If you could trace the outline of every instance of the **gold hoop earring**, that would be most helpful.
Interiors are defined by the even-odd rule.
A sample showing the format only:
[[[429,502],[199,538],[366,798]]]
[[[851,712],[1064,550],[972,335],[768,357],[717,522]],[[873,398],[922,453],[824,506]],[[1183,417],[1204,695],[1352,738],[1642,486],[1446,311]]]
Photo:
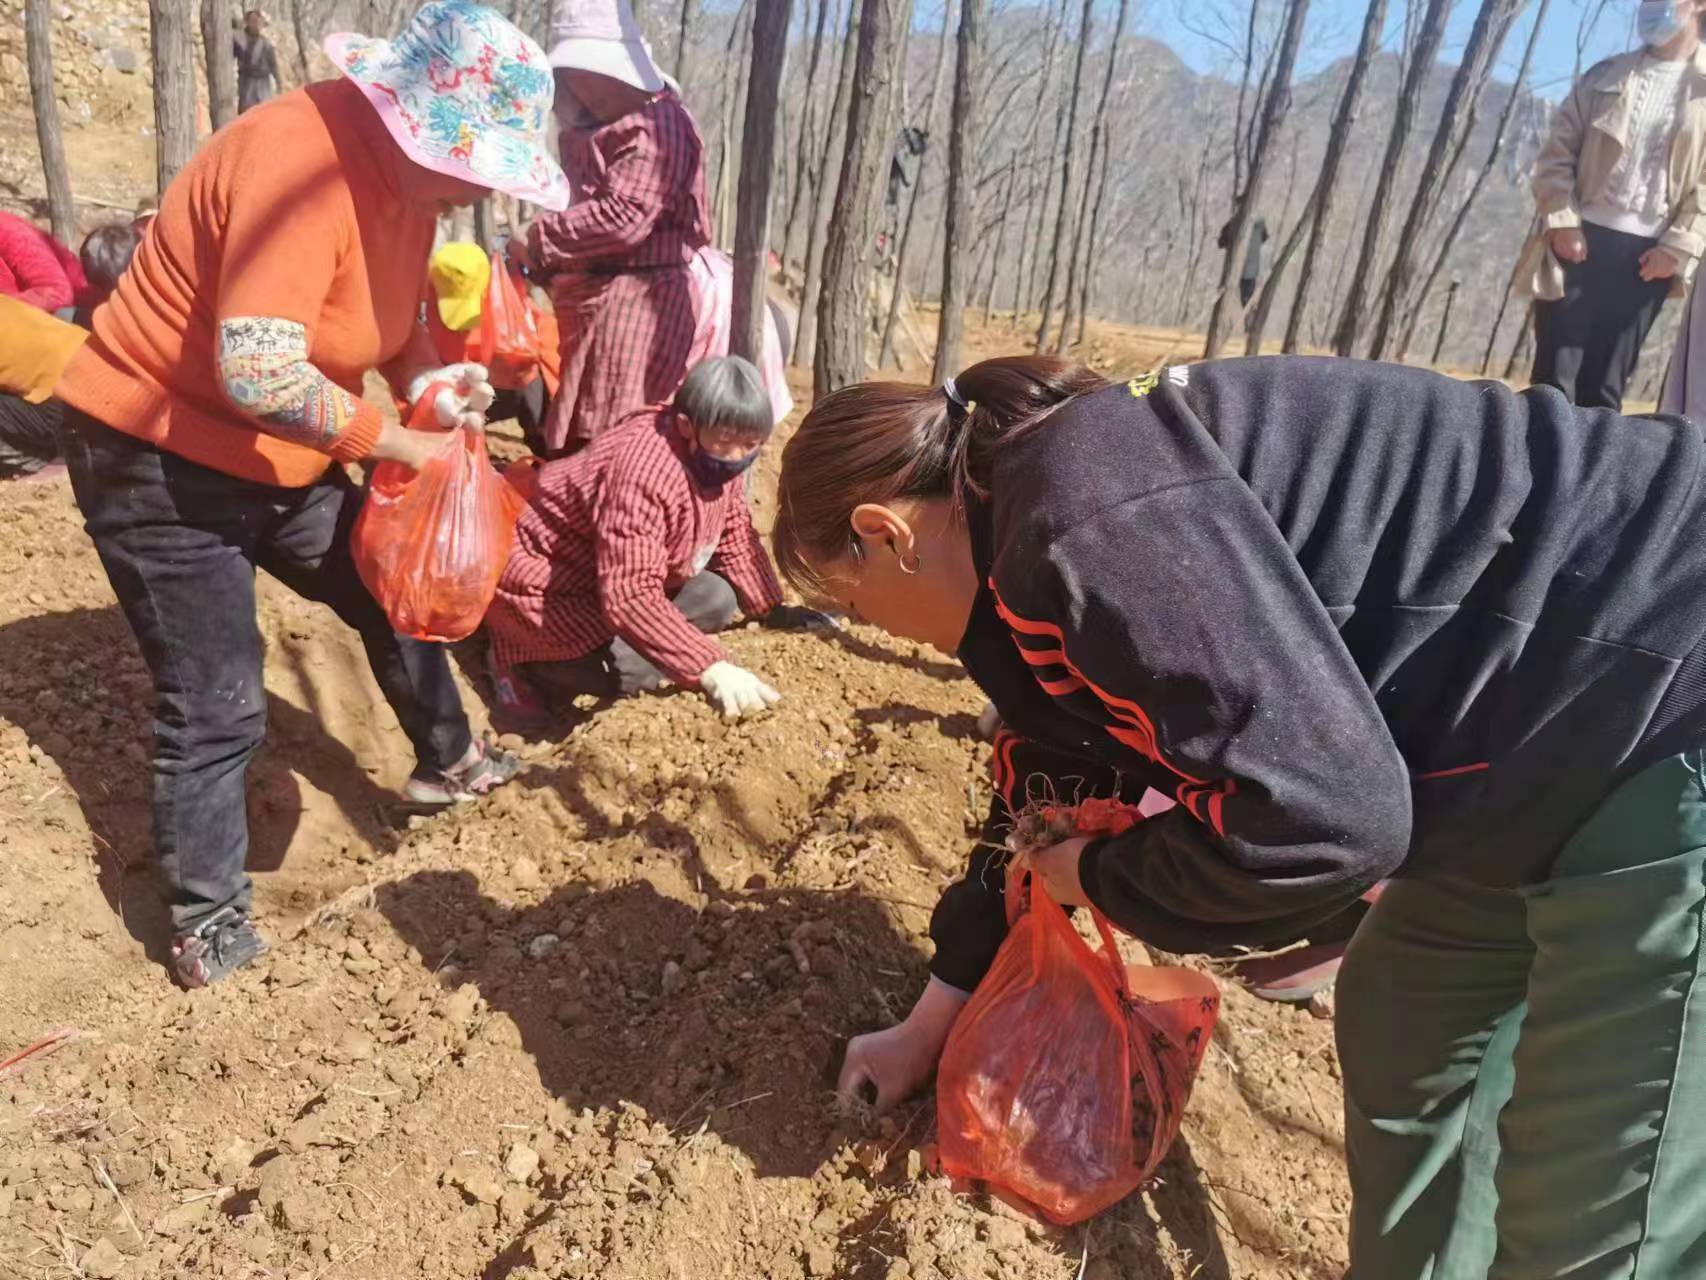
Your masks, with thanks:
[[[899,566],[903,573],[910,576],[916,575],[920,571],[921,565],[921,557],[914,551],[911,566],[908,566],[904,552],[898,556]]]

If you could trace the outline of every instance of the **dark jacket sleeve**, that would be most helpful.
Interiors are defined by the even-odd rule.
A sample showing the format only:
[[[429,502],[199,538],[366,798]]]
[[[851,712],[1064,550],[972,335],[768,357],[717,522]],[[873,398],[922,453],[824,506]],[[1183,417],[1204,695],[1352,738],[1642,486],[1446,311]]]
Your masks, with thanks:
[[[994,579],[999,608],[1034,675],[1062,710],[1097,724],[1134,758],[1166,767],[1178,808],[1086,848],[1080,872],[1087,895],[1115,924],[1170,952],[1203,952],[1291,937],[1334,913],[1398,866],[1409,850],[1411,803],[1407,768],[1350,653],[1270,516],[1240,478],[1220,476],[1161,488],[1086,517],[1031,554],[996,560]]]
[[[1123,798],[1134,804],[1146,789],[1142,782],[1119,774],[1115,770],[1049,749],[1003,728],[995,739],[991,769],[994,790],[989,810],[965,876],[945,889],[932,915],[929,933],[936,947],[931,969],[934,977],[967,993],[976,987],[989,967],[1007,932],[1004,895],[1007,854],[1004,846],[1015,812],[1024,812],[1030,797],[1050,797],[1073,801],[1095,797]]]

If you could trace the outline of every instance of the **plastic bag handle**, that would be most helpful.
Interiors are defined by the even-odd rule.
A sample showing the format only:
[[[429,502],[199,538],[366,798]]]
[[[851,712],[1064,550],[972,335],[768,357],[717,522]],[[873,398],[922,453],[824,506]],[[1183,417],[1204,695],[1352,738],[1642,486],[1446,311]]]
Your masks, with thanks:
[[[1044,901],[1057,906],[1043,885],[1028,871],[1017,875],[1009,865],[1005,879],[1005,903],[1008,926],[1012,926],[1025,911],[1033,907],[1038,896]],[[1102,943],[1101,957],[1109,970],[1109,975],[1119,995],[1128,1003],[1132,1000],[1127,975],[1114,941],[1111,924],[1097,908],[1088,907]]]

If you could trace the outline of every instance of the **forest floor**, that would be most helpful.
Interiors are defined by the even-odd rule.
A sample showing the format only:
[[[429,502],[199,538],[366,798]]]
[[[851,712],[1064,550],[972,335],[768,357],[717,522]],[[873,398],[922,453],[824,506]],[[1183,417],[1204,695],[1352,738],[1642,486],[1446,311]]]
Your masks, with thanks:
[[[528,745],[524,778],[464,812],[396,824],[388,802],[412,762],[352,637],[327,613],[262,580],[271,736],[251,770],[252,872],[272,954],[218,990],[180,993],[161,967],[167,925],[148,858],[148,680],[62,480],[0,487],[0,1058],[62,1027],[77,1039],[0,1083],[0,1277],[601,1278],[747,1277],[1332,1279],[1343,1271],[1347,1202],[1332,1023],[1231,990],[1178,1144],[1150,1188],[1078,1229],[1049,1229],[928,1172],[934,1106],[927,1097],[870,1126],[839,1115],[830,1088],[844,1040],[900,1016],[925,978],[928,909],[962,864],[987,799],[986,754],[974,731],[981,699],[953,662],[859,626],[829,637],[736,631],[728,647],[785,693],[768,717],[730,726],[694,695],[647,697],[586,713],[556,742]],[[1111,365],[1146,365],[1165,333],[1098,327],[1091,346]],[[755,486],[763,525],[774,497],[774,446]],[[1005,332],[973,328],[974,355],[1017,346]]]

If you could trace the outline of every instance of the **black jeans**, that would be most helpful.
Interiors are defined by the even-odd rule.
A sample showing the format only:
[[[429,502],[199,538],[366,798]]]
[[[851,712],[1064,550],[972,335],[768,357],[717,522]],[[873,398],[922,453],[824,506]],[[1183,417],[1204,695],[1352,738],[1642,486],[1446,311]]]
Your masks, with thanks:
[[[1658,241],[1584,222],[1582,229],[1587,245],[1587,260],[1578,264],[1563,263],[1565,292],[1561,299],[1535,303],[1536,353],[1531,382],[1555,387],[1579,407],[1621,410],[1625,385],[1637,367],[1642,346],[1667,297],[1672,283],[1669,279],[1646,282],[1639,277],[1639,258]]]
[[[91,537],[153,678],[156,694],[152,794],[156,856],[169,889],[174,926],[184,932],[226,905],[249,909],[251,886],[245,868],[248,843],[245,786],[247,765],[266,734],[263,640],[256,621],[255,569],[262,568],[298,595],[325,604],[361,635],[373,673],[425,769],[444,770],[460,761],[473,741],[443,647],[397,636],[357,575],[348,542],[362,494],[339,467],[306,488],[290,489],[242,480],[182,459],[68,409],[63,440],[73,491]]]
[[[517,664],[516,673],[543,694],[569,696],[583,694],[605,697],[622,696],[659,689],[669,678],[623,639],[618,636],[599,649],[579,659],[567,662],[540,662]],[[724,629],[739,611],[738,597],[730,584],[718,574],[707,570],[696,575],[670,597],[673,604],[693,626],[710,635]]]
[[[492,404],[486,414],[488,421],[499,421],[512,418],[517,421],[529,449],[536,455],[544,456],[543,426],[548,406],[544,377],[537,377],[519,389],[499,389]]]
[[[60,401],[50,399],[41,403],[31,403],[15,395],[0,393],[0,479],[32,474],[60,456],[59,436],[64,410]]]

